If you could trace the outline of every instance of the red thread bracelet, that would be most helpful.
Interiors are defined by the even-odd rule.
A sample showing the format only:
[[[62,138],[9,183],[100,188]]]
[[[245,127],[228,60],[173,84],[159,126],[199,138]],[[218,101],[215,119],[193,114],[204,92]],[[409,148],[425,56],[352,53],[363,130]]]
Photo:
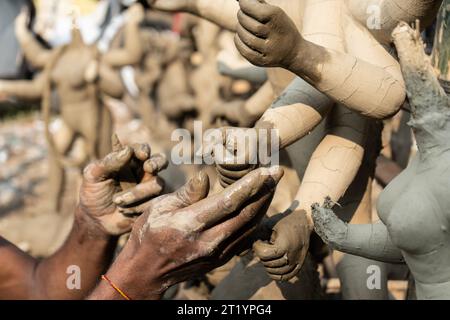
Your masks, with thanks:
[[[112,288],[116,291],[126,300],[132,300],[131,298],[118,287],[105,275],[103,275],[101,276],[102,280],[103,280],[107,281]]]

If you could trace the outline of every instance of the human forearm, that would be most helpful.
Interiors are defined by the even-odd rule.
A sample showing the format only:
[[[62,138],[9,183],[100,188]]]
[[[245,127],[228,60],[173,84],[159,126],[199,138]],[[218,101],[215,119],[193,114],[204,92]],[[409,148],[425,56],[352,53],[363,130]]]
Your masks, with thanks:
[[[164,288],[160,279],[160,274],[151,263],[144,263],[147,267],[145,271],[145,275],[141,275],[144,270],[139,270],[135,267],[142,264],[134,254],[130,254],[129,246],[122,251],[106,274],[106,278],[102,280],[92,292],[87,299],[92,300],[126,300],[128,298],[132,300],[157,300],[161,299],[162,295],[167,288]],[[114,284],[125,296],[113,287]]]
[[[34,270],[33,277],[33,281],[31,285],[33,289],[31,299],[83,299],[94,288],[102,273],[105,272],[112,259],[115,247],[117,242],[117,238],[107,235],[98,224],[84,215],[80,208],[78,207],[73,226],[68,238],[64,244],[56,253],[49,257],[38,262]],[[73,272],[74,279],[79,276],[80,284],[79,288],[73,288],[67,285],[72,283],[69,278],[72,273],[69,272]],[[76,274],[76,270],[80,270],[80,274]]]

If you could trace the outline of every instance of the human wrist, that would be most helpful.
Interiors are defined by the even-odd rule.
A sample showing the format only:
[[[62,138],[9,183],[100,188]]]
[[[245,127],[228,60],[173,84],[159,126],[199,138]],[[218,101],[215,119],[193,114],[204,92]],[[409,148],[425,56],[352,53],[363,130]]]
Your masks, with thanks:
[[[114,285],[111,284],[104,280],[101,289],[104,293],[116,299],[126,299],[113,285],[116,287],[132,300],[160,300],[167,289],[163,284],[162,278],[159,272],[148,262],[153,260],[140,256],[139,252],[131,248],[129,242],[122,251],[106,274],[106,278]]]
[[[84,230],[90,236],[88,237],[94,238],[99,240],[110,241],[117,241],[118,237],[112,235],[104,228],[99,220],[95,218],[90,215],[87,209],[80,205],[77,205],[75,212],[74,219],[73,229],[80,230]]]

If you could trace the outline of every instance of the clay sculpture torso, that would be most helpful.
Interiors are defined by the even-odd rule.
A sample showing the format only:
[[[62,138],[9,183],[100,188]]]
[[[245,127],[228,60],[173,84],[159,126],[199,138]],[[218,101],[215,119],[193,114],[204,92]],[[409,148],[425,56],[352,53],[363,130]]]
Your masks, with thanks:
[[[401,250],[405,260],[414,276],[418,293],[424,298],[432,298],[436,292],[430,283],[438,283],[440,287],[446,287],[446,298],[450,298],[450,265],[446,262],[450,261],[450,249],[449,216],[450,199],[448,194],[450,185],[448,177],[450,172],[450,149],[424,159],[417,156],[406,170],[389,185],[381,195],[378,204],[378,210],[381,219],[388,229],[392,242]],[[449,199],[443,203],[442,199]]]

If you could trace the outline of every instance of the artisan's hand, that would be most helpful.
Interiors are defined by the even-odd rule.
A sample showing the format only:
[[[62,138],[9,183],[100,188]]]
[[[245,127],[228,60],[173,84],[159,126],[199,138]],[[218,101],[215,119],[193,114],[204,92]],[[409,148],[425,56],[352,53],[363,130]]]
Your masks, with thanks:
[[[91,164],[84,170],[82,187],[80,191],[79,212],[100,226],[103,231],[111,235],[120,235],[131,230],[132,225],[138,215],[142,212],[139,205],[160,194],[163,189],[163,181],[157,176],[158,172],[166,167],[168,161],[161,155],[151,156],[150,146],[144,144],[124,147],[115,145],[115,150],[104,158]],[[122,213],[126,209],[126,214]]]
[[[308,225],[305,211],[295,211],[278,222],[273,229],[270,243],[258,241],[254,244],[253,248],[256,255],[264,266],[270,277],[275,280],[280,281],[287,281],[294,277],[298,273],[302,266],[308,252],[311,229]]]
[[[263,67],[286,67],[292,63],[298,52],[298,48],[304,41],[293,21],[290,18],[281,8],[267,4],[264,0],[240,0],[240,5],[241,9],[238,14],[238,22],[237,33],[235,37],[235,43],[240,53],[248,60],[255,65]]]
[[[195,0],[147,0],[150,5],[155,9],[172,12],[180,11],[185,12],[191,12],[194,10],[195,6]]]
[[[165,289],[175,284],[205,273],[225,263],[243,249],[242,244],[256,229],[261,217],[265,214],[276,186],[283,174],[282,170],[276,167],[269,169],[258,169],[220,193],[207,198],[209,187],[209,180],[207,175],[201,172],[177,192],[151,200],[147,211],[135,222],[129,241],[109,272],[107,276],[132,298],[142,299],[151,298],[159,298]]]

